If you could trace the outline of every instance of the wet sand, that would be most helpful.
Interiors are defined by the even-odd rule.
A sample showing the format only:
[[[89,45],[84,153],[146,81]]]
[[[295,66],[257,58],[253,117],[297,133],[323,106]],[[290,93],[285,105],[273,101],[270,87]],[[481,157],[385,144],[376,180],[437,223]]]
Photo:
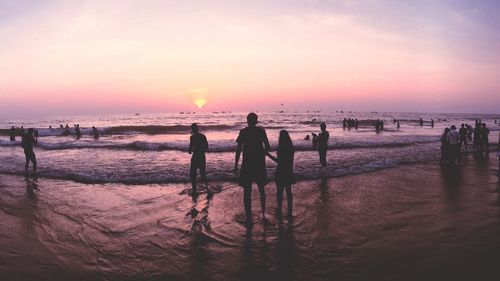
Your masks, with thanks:
[[[500,276],[500,188],[497,172],[498,163],[492,152],[489,158],[468,155],[463,166],[444,169],[435,164],[404,166],[351,176],[299,182],[294,187],[293,222],[275,220],[275,184],[267,185],[268,217],[270,221],[266,226],[259,217],[260,207],[256,186],[253,197],[254,224],[251,229],[238,222],[243,219],[242,190],[233,183],[212,183],[213,188],[222,190],[209,199],[202,194],[196,203],[189,196],[181,194],[189,184],[150,185],[84,184],[67,181],[6,175],[0,175],[0,280],[497,280]],[[283,211],[286,215],[286,198]]]

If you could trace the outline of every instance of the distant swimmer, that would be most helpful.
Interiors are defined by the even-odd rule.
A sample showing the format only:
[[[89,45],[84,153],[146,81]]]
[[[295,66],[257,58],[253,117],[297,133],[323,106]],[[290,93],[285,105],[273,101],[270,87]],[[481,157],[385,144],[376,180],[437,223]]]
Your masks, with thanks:
[[[306,135],[304,139],[304,140],[309,141],[310,140],[310,136],[308,135]]]
[[[190,177],[192,185],[192,193],[193,197],[197,196],[198,192],[196,181],[197,173],[198,169],[204,182],[209,195],[209,189],[207,180],[206,175],[206,161],[205,152],[209,148],[207,139],[205,135],[199,132],[198,124],[194,123],[191,126],[192,135],[190,137],[190,142],[188,152],[192,154],[190,170]]]
[[[37,169],[37,163],[35,154],[33,148],[36,141],[33,136],[33,130],[34,129],[30,128],[27,133],[23,135],[21,145],[21,147],[23,147],[26,160],[25,169],[27,172],[29,164],[31,161],[33,165],[33,170],[36,171]]]
[[[320,160],[322,167],[326,167],[326,157],[328,149],[328,145],[329,133],[326,129],[326,124],[322,122],[320,126],[321,130],[321,131],[318,136],[318,149]]]
[[[236,150],[234,172],[238,173],[238,166],[241,153],[243,151],[243,160],[238,184],[244,188],[244,204],[247,224],[251,224],[252,220],[251,199],[252,183],[254,180],[257,184],[259,189],[263,220],[265,220],[265,192],[264,188],[267,183],[267,174],[265,160],[265,155],[270,151],[270,146],[265,129],[261,127],[257,127],[258,117],[254,112],[247,115],[247,121],[248,127],[241,130],[237,139],[237,146]]]
[[[93,137],[95,140],[99,139],[99,134],[97,128],[94,126],[92,126],[92,133]]]
[[[10,141],[15,141],[16,131],[15,132],[15,128],[16,127],[12,126],[9,134],[10,138]]]
[[[275,178],[277,189],[277,214],[279,219],[281,219],[281,213],[283,197],[283,193],[286,189],[287,196],[288,212],[289,223],[292,217],[292,212],[293,200],[291,186],[295,183],[295,179],[293,171],[294,153],[294,147],[291,139],[287,130],[280,130],[279,141],[277,151],[277,157],[275,157],[268,152],[268,156],[277,163]]]

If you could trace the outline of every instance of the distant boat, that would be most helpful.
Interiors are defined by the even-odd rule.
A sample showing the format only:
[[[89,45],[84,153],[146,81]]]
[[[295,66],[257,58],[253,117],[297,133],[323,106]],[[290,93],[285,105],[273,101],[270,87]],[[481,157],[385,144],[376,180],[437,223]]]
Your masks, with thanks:
[[[136,116],[141,115],[139,113],[135,113]]]

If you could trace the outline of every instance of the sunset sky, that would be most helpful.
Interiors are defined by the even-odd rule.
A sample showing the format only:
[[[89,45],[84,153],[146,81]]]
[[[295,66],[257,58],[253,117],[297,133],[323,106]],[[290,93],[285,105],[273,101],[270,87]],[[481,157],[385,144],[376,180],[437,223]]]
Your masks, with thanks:
[[[282,102],[288,110],[322,110],[458,112],[500,113],[500,1],[470,1],[432,0],[410,1],[391,0],[341,1],[299,0],[155,1],[103,1],[0,0],[0,118],[47,115],[143,112],[161,112],[198,110],[193,100],[202,99],[208,101],[203,110],[276,110]]]

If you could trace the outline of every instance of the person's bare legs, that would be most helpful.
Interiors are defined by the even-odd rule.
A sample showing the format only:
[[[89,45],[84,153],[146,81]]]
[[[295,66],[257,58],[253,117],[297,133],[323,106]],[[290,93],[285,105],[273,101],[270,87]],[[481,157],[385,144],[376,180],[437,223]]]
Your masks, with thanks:
[[[244,203],[246,218],[246,222],[251,224],[252,223],[252,219],[251,200],[251,194],[252,190],[251,188],[251,184],[250,184],[243,187],[244,189]]]
[[[288,215],[289,221],[291,220],[292,216],[293,201],[293,197],[291,187],[291,185],[287,185],[289,186],[286,186],[287,199],[288,209]]]
[[[277,188],[277,211],[278,219],[282,220],[281,219],[282,215],[282,205],[283,195],[284,187],[280,185],[278,185]]]
[[[262,213],[264,221],[265,221],[265,208],[266,204],[265,199],[265,191],[264,189],[265,185],[263,184],[259,184],[258,186],[260,195],[260,199],[261,203]]]

